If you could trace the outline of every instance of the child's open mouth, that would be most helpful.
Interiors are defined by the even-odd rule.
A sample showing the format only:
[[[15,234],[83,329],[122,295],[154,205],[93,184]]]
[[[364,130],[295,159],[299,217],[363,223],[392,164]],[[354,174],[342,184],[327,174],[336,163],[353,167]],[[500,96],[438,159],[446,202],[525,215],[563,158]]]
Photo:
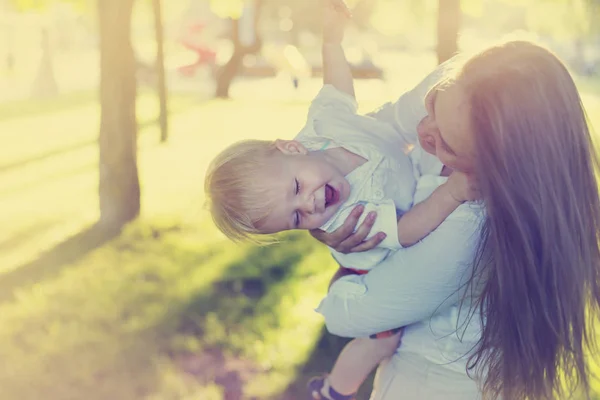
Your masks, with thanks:
[[[325,206],[326,208],[337,203],[339,199],[339,192],[332,187],[328,184],[326,184],[325,187]]]

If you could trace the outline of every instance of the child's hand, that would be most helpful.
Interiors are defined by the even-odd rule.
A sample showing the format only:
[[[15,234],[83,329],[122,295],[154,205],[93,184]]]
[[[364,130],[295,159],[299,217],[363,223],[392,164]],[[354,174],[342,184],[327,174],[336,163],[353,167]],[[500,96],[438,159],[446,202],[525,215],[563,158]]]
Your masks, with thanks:
[[[480,194],[476,183],[475,176],[456,171],[453,171],[450,175],[445,185],[454,200],[460,203],[467,201],[472,201],[480,199]]]
[[[324,15],[323,36],[323,42],[330,44],[340,44],[344,36],[344,32],[347,21],[351,18],[351,12],[343,0],[323,0]]]

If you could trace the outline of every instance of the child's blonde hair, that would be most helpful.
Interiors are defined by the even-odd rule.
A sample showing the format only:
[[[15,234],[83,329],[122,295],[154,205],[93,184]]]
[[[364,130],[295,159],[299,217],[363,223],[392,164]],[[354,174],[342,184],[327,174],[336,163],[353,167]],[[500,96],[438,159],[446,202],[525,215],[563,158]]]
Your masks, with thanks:
[[[259,234],[258,226],[270,212],[272,205],[268,200],[267,185],[264,181],[268,176],[269,167],[272,166],[273,157],[278,151],[274,142],[261,140],[244,140],[230,146],[221,152],[211,163],[208,169],[205,180],[205,191],[207,198],[207,205],[217,228],[230,239],[236,241],[247,239],[255,239],[254,235]]]

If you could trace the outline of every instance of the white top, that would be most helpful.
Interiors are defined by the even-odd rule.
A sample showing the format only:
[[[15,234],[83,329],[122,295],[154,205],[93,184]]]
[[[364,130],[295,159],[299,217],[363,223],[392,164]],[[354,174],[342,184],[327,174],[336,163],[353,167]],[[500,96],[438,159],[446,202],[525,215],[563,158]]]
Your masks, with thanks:
[[[467,302],[460,308],[464,285],[470,276],[481,223],[483,219],[484,208],[473,203],[465,203],[458,207],[440,226],[421,241],[413,246],[393,252],[369,274],[346,276],[335,282],[316,310],[324,316],[327,329],[334,334],[346,337],[366,337],[374,333],[405,326],[404,336],[396,353],[407,352],[416,353],[433,362],[464,373],[468,354],[475,346],[481,335],[480,313]],[[394,103],[388,103],[372,114],[375,118],[390,122],[405,143],[416,146],[411,156],[416,174],[420,175],[414,198],[415,204],[427,198],[433,190],[447,179],[439,176],[442,167],[439,161],[418,147],[416,126],[425,115],[424,98],[429,89],[440,77],[442,69],[438,69],[414,89],[404,94]]]
[[[381,262],[391,251],[402,248],[398,240],[397,214],[406,212],[412,205],[416,181],[411,160],[403,151],[405,143],[390,123],[378,120],[371,117],[357,114],[357,105],[355,99],[330,85],[324,85],[309,107],[307,124],[296,137],[309,151],[319,151],[327,148],[342,147],[368,160],[345,177],[351,188],[349,197],[334,215],[320,228],[330,233],[342,225],[356,205],[363,204],[365,208],[360,223],[372,211],[376,211],[378,216],[371,233],[385,232],[387,236],[378,247],[367,252],[343,254],[331,249],[332,255],[343,267],[365,270],[369,270]]]

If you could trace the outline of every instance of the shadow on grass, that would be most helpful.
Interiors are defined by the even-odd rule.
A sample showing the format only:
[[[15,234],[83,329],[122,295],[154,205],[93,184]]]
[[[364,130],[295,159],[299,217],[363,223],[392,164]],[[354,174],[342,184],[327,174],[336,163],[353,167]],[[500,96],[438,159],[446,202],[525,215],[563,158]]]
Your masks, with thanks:
[[[9,301],[13,299],[18,289],[29,286],[55,276],[67,265],[76,261],[92,250],[102,245],[120,233],[120,227],[106,227],[100,224],[95,224],[62,242],[50,250],[43,253],[35,260],[20,266],[4,274],[0,275],[0,302]]]
[[[0,295],[16,297],[10,303],[0,304],[3,310],[0,352],[3,363],[0,367],[0,386],[3,392],[2,399],[110,399],[119,400],[144,399],[169,382],[168,375],[156,359],[167,346],[163,337],[157,336],[155,328],[162,332],[164,320],[170,317],[171,309],[187,303],[189,295],[205,289],[202,278],[210,273],[211,267],[216,277],[231,258],[226,255],[234,248],[228,242],[215,240],[210,247],[201,241],[206,231],[200,226],[184,227],[176,220],[169,218],[151,222],[137,221],[127,226],[118,238],[110,239],[118,232],[93,226],[67,240],[32,263],[24,265],[11,276],[0,276]],[[12,364],[25,366],[14,373],[8,369]],[[96,247],[92,254],[83,255]],[[233,256],[244,256],[241,251]]]
[[[0,106],[0,122],[2,122],[17,118],[38,116],[62,111],[85,106],[98,99],[98,92],[95,90],[84,90],[70,93],[62,94],[56,98],[40,100],[31,100],[31,99],[8,102]]]
[[[0,242],[0,252],[13,248],[22,244],[23,243],[28,241],[59,223],[59,220],[48,220],[39,222],[25,229],[19,231],[14,234],[7,239]],[[0,279],[1,281],[1,274]]]
[[[0,173],[6,172],[49,159],[53,157],[64,155],[64,154],[80,150],[89,146],[97,145],[97,139],[95,136],[93,139],[85,140],[67,146],[52,150],[42,154],[22,160],[15,161],[7,164],[0,165]],[[175,106],[171,106],[169,110],[169,116],[184,112],[198,103],[191,101],[187,101]],[[158,118],[142,122],[138,124],[139,134],[145,134],[145,128],[158,124],[159,122]],[[2,113],[0,110],[0,123],[2,120]]]
[[[66,171],[61,171],[52,175],[42,176],[35,180],[31,181],[19,182],[15,185],[7,186],[0,191],[0,198],[4,199],[13,196],[17,196],[22,192],[37,187],[41,184],[46,184],[63,179],[67,179],[77,175],[89,173],[98,167],[98,162],[94,162]]]
[[[195,338],[201,341],[201,353],[171,348],[166,350],[181,369],[202,383],[215,383],[222,387],[224,400],[243,399],[243,387],[252,377],[261,372],[261,367],[243,357],[244,351],[261,339],[264,331],[278,326],[278,318],[275,311],[286,291],[286,284],[298,277],[292,277],[294,271],[306,254],[310,253],[316,242],[299,233],[291,233],[280,243],[267,246],[250,247],[240,258],[225,267],[220,279],[214,282],[209,289],[199,294],[170,315],[171,321],[163,325],[174,326],[178,335]],[[165,336],[173,334],[165,332]]]
[[[97,143],[97,139],[83,141],[57,149],[26,159],[13,162],[8,164],[0,165],[0,173],[4,173],[16,169],[38,162],[46,160],[56,156],[62,155],[67,153],[79,150]]]
[[[296,378],[287,388],[284,393],[271,400],[284,400],[305,399],[309,398],[306,388],[308,381],[311,377],[323,375],[329,373],[333,366],[335,361],[343,348],[351,339],[335,336],[329,333],[324,327],[310,357],[306,363],[297,371]],[[356,400],[368,400],[372,390],[372,386],[374,375],[373,371],[365,382],[364,382],[356,396]]]

